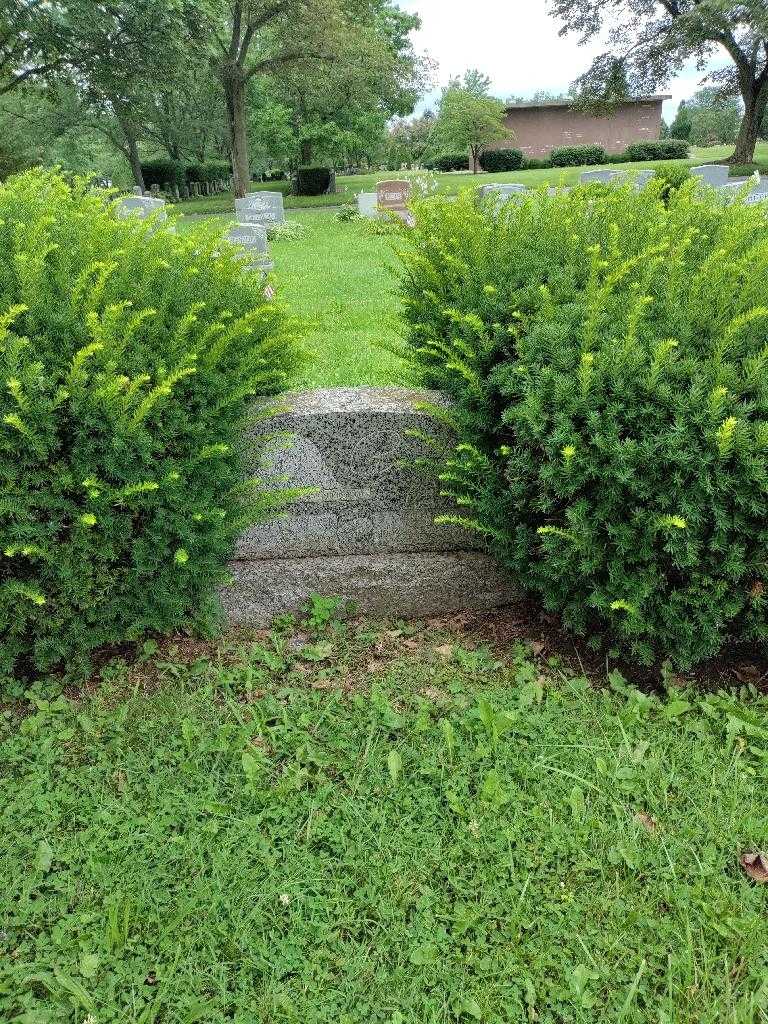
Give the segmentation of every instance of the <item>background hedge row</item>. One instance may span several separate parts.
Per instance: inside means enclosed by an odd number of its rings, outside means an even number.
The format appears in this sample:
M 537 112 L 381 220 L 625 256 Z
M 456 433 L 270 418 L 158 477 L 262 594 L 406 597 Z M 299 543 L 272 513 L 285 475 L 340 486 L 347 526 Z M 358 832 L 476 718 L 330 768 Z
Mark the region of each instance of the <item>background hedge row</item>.
M 148 187 L 155 185 L 162 187 L 167 184 L 180 188 L 190 185 L 194 182 L 211 182 L 228 179 L 232 173 L 230 165 L 227 161 L 210 161 L 203 163 L 186 163 L 165 158 L 160 158 L 143 162 L 141 166 L 145 184 Z

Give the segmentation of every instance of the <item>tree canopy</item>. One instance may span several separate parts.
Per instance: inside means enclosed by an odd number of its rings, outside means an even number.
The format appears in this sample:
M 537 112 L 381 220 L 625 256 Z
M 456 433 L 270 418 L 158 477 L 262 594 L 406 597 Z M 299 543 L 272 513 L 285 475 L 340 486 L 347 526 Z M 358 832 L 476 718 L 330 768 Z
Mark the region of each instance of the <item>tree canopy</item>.
M 456 151 L 469 150 L 473 171 L 477 172 L 480 153 L 489 144 L 511 137 L 511 133 L 506 127 L 504 121 L 506 109 L 504 102 L 487 94 L 489 80 L 475 71 L 467 71 L 463 80 L 453 79 L 443 93 L 433 133 L 434 142 L 443 149 Z
M 763 0 L 570 0 L 550 0 L 550 10 L 562 23 L 561 34 L 576 33 L 583 44 L 607 32 L 609 50 L 599 56 L 577 83 L 581 92 L 595 99 L 601 96 L 612 103 L 631 92 L 637 94 L 648 93 L 665 84 L 693 58 L 702 72 L 713 54 L 724 51 L 730 58 L 729 66 L 708 76 L 724 96 L 740 96 L 745 107 L 733 155 L 734 161 L 742 163 L 752 161 L 759 127 L 768 106 L 768 4 Z

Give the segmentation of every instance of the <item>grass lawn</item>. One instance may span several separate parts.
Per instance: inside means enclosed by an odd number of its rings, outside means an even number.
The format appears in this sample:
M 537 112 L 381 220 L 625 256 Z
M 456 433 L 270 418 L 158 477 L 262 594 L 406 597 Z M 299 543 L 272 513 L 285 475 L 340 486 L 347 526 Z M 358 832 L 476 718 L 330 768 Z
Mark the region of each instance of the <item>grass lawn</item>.
M 271 240 L 269 248 L 275 264 L 273 279 L 278 295 L 305 324 L 305 338 L 314 356 L 295 386 L 304 387 L 380 386 L 408 384 L 408 367 L 385 346 L 397 346 L 399 338 L 397 319 L 399 304 L 393 272 L 396 237 L 374 235 L 361 223 L 341 223 L 332 211 L 301 211 L 290 213 L 289 219 L 302 225 L 304 232 L 299 238 Z M 186 229 L 195 222 L 181 220 L 181 229 Z M 222 230 L 228 220 L 221 217 Z
M 303 627 L 287 622 L 267 635 L 242 635 L 215 649 L 179 641 L 131 669 L 117 663 L 77 701 L 41 685 L 0 715 L 0 1019 L 25 1024 L 191 1024 L 197 1022 L 248 1024 L 390 1024 L 624 1022 L 671 1024 L 756 1024 L 768 1014 L 767 887 L 753 886 L 738 865 L 741 852 L 767 844 L 767 697 L 708 695 L 673 689 L 653 697 L 635 690 L 619 675 L 589 680 L 546 652 L 514 643 L 493 651 L 454 624 L 415 626 L 336 622 L 323 603 Z
M 463 188 L 494 182 L 505 183 L 520 182 L 532 187 L 547 184 L 556 185 L 562 183 L 569 185 L 578 182 L 581 173 L 587 168 L 579 167 L 493 173 L 494 174 L 445 173 L 437 176 L 442 190 L 453 195 Z M 401 176 L 398 172 L 386 172 L 337 177 L 337 193 L 329 196 L 309 197 L 286 196 L 286 207 L 299 208 L 339 205 L 355 202 L 357 193 L 375 191 L 377 181 Z M 234 201 L 230 192 L 216 196 L 187 201 L 183 205 L 184 213 L 234 213 Z M 691 158 L 686 162 L 692 165 L 724 159 L 732 153 L 733 146 L 717 146 L 691 150 Z M 606 165 L 604 167 L 626 170 L 637 170 L 657 167 L 665 162 L 652 162 Z M 253 183 L 253 189 L 287 191 L 289 182 Z M 768 162 L 768 143 L 759 143 L 756 149 L 756 160 Z

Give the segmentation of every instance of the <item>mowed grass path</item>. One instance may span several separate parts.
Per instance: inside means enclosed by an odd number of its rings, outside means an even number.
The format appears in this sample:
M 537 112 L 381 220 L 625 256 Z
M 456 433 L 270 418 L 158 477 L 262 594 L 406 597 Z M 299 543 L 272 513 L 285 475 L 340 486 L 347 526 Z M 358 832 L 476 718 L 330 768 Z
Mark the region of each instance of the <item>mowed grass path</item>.
M 272 278 L 278 296 L 302 322 L 303 336 L 313 356 L 295 386 L 302 388 L 403 385 L 410 384 L 407 365 L 387 348 L 399 342 L 397 282 L 393 272 L 397 237 L 372 235 L 361 223 L 341 223 L 333 211 L 292 211 L 288 219 L 302 225 L 304 232 L 300 237 L 274 240 L 268 245 L 276 266 Z M 181 221 L 182 231 L 194 224 L 194 220 Z M 223 231 L 229 218 L 209 218 L 220 222 Z
M 407 366 L 384 346 L 397 345 L 399 337 L 397 284 L 394 273 L 396 238 L 370 235 L 360 223 L 341 223 L 332 212 L 303 212 L 290 217 L 305 227 L 305 234 L 299 238 L 279 240 L 269 244 L 275 263 L 274 279 L 279 294 L 307 326 L 307 342 L 313 352 L 313 361 L 298 384 L 305 387 L 379 386 L 407 384 Z

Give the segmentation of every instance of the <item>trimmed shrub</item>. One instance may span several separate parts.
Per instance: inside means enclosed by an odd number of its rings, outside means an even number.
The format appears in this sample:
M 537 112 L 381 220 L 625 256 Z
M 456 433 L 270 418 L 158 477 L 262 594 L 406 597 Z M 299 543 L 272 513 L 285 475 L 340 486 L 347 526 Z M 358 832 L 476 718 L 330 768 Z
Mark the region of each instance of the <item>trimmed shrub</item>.
M 455 419 L 461 442 L 440 472 L 443 484 L 462 510 L 452 519 L 481 532 L 516 577 L 579 634 L 608 639 L 624 654 L 648 663 L 666 656 L 685 667 L 717 652 L 725 642 L 767 640 L 768 544 L 768 309 L 765 302 L 768 248 L 764 214 L 754 207 L 714 202 L 691 182 L 662 203 L 660 182 L 637 193 L 633 188 L 528 194 L 490 214 L 465 194 L 452 202 L 440 196 L 418 204 L 402 279 L 411 350 L 425 384 L 447 390 L 457 400 Z
M 183 162 L 164 158 L 159 158 L 140 163 L 146 188 L 154 185 L 163 186 L 167 183 L 172 185 L 176 185 L 180 188 L 185 184 L 187 168 Z
M 187 182 L 211 182 L 228 179 L 232 173 L 231 164 L 227 161 L 206 161 L 188 164 L 186 168 L 186 178 Z
M 688 181 L 691 177 L 690 169 L 688 165 L 683 163 L 672 163 L 656 169 L 654 174 L 654 178 L 662 183 L 662 199 L 667 202 L 673 193 Z
M 331 187 L 333 179 L 333 171 L 327 167 L 300 167 L 297 172 L 296 179 L 296 194 L 303 196 L 315 196 L 325 194 Z
M 548 169 L 552 167 L 552 163 L 550 158 L 544 158 L 524 157 L 522 168 L 526 170 L 544 169 Z
M 681 139 L 668 138 L 662 140 L 633 143 L 626 148 L 625 155 L 627 159 L 634 162 L 664 160 L 686 160 L 689 155 L 689 142 Z
M 768 162 L 764 161 L 739 165 L 733 163 L 730 167 L 730 176 L 735 177 L 748 177 L 752 175 L 757 171 L 762 175 L 768 175 Z
M 522 167 L 524 158 L 522 151 L 514 148 L 491 150 L 482 153 L 479 160 L 480 165 L 485 172 L 501 172 L 518 170 Z
M 607 154 L 603 147 L 596 145 L 576 145 L 554 148 L 550 155 L 551 165 L 557 167 L 595 165 L 607 163 Z
M 442 172 L 461 171 L 469 170 L 469 157 L 467 153 L 454 153 L 452 154 L 443 154 L 434 158 L 428 164 L 425 162 L 426 169 Z
M 71 187 L 54 174 L 27 172 L 0 189 L 0 373 L 5 384 L 0 399 L 0 672 L 86 668 L 91 651 L 209 620 L 235 537 L 244 525 L 263 516 L 276 499 L 257 484 L 242 484 L 241 439 L 251 395 L 282 391 L 297 364 L 298 352 L 279 304 L 266 301 L 259 276 L 244 271 L 236 249 L 222 240 L 219 228 L 200 226 L 176 235 L 161 223 L 117 218 L 102 193 L 92 193 L 83 181 Z

